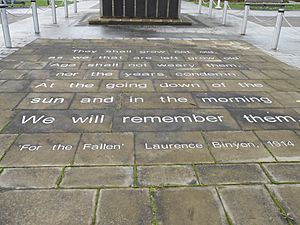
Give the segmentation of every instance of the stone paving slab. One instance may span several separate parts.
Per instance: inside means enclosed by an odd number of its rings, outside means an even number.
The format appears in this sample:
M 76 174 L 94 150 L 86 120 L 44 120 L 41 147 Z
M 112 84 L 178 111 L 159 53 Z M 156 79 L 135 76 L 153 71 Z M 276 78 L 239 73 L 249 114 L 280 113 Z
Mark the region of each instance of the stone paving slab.
M 1 117 L 0 118 L 0 130 L 2 131 L 5 126 L 9 123 L 10 119 L 14 116 L 14 112 L 9 110 L 0 110 Z
M 5 69 L 0 72 L 0 79 L 10 80 L 11 79 L 23 79 L 25 74 L 26 75 L 29 71 L 27 70 L 5 70 Z
M 0 137 L 0 158 L 4 155 L 5 151 L 6 153 L 7 151 L 13 143 L 17 136 L 17 134 L 1 134 Z
M 137 134 L 135 139 L 136 163 L 139 164 L 171 164 L 169 163 L 177 164 L 181 164 L 201 162 L 212 162 L 214 161 L 208 150 L 208 149 L 200 132 L 176 132 L 172 133 L 168 132 L 160 133 L 161 132 L 149 133 L 141 133 L 143 132 Z
M 128 190 L 101 190 L 99 198 L 99 206 L 97 212 L 97 219 L 96 224 L 99 225 L 115 224 L 120 225 L 126 225 L 129 223 L 133 225 L 141 225 L 151 224 L 151 210 L 150 203 L 149 194 L 147 189 L 136 189 L 134 190 L 130 189 Z
M 0 212 L 0 224 L 64 224 L 112 224 L 116 225 L 197 224 L 287 224 L 288 211 L 298 216 L 298 201 L 290 197 L 298 194 L 298 172 L 300 138 L 299 71 L 269 56 L 243 41 L 189 40 L 70 40 L 62 39 L 56 40 L 38 39 L 0 61 Z
M 241 186 L 236 186 L 232 187 L 222 187 L 218 188 L 222 201 L 226 210 L 234 224 L 249 224 L 282 225 L 284 224 L 287 225 L 288 223 L 283 216 L 281 216 L 279 209 L 275 204 L 266 189 L 262 186 L 249 186 L 245 187 Z
M 196 100 L 199 107 L 202 108 L 267 108 L 282 107 L 280 103 L 273 97 L 267 93 L 261 92 L 254 94 L 251 92 L 203 92 L 199 93 L 194 93 L 193 96 Z
M 243 132 L 239 131 L 233 132 L 208 132 L 203 134 L 210 148 L 212 154 L 217 162 L 247 162 L 276 161 L 272 156 L 259 140 L 253 133 L 249 132 Z
M 64 172 L 64 176 L 60 185 L 62 187 L 69 187 L 67 188 L 74 187 L 88 188 L 97 187 L 129 187 L 133 185 L 133 168 L 129 167 L 73 167 L 71 168 L 67 168 Z
M 25 94 L 21 93 L 13 93 L 9 94 L 5 93 L 1 93 L 0 96 L 0 108 L 1 110 L 5 110 L 9 109 L 10 110 L 14 109 L 17 105 L 25 96 Z
M 227 224 L 225 217 L 216 193 L 214 189 L 198 188 L 179 188 L 175 189 L 172 188 L 168 189 L 162 189 L 155 192 L 155 199 L 157 206 L 158 212 L 157 217 L 159 224 L 172 225 L 188 224 L 193 225 L 203 225 L 207 224 L 216 225 L 223 225 Z
M 3 158 L 0 163 L 1 166 L 13 166 L 17 167 L 28 166 L 64 166 L 69 165 L 72 163 L 77 145 L 78 144 L 80 135 L 67 133 L 63 134 L 51 134 L 24 134 L 20 135 Z
M 61 133 L 62 132 L 71 132 L 69 133 L 78 132 L 100 132 L 111 131 L 111 126 L 112 120 L 111 113 L 106 110 L 91 110 L 87 111 L 83 110 L 70 110 L 66 111 L 60 110 L 52 111 L 54 110 L 41 110 L 37 111 L 29 110 L 22 110 L 18 114 L 11 122 L 6 128 L 5 133 L 14 133 L 18 132 L 27 133 L 48 133 L 49 131 Z
M 40 94 L 33 93 L 29 93 L 18 105 L 16 108 L 19 109 L 67 109 L 71 103 L 71 101 L 73 98 L 73 94 L 69 94 L 47 93 L 38 93 Z
M 197 184 L 197 179 L 194 171 L 193 170 L 192 166 L 187 166 L 183 165 L 181 166 L 175 165 L 177 166 L 138 166 L 137 171 L 137 185 L 140 186 L 181 186 Z
M 134 137 L 132 133 L 101 133 L 97 134 L 83 134 L 78 147 L 75 158 L 74 163 L 76 165 L 125 165 L 134 164 Z
M 241 184 L 262 183 L 268 183 L 269 181 L 265 174 L 263 172 L 259 165 L 249 164 L 221 164 L 219 165 L 200 165 L 196 166 L 201 184 L 210 184 L 208 185 L 217 184 Z
M 26 168 L 28 169 L 20 168 L 7 168 L 1 173 L 0 180 L 0 187 L 3 188 L 15 188 L 19 189 L 30 188 L 54 188 L 59 177 L 61 170 L 62 169 L 58 167 L 54 168 L 53 167 L 49 168 Z
M 287 183 L 300 182 L 299 170 L 300 164 L 298 163 L 282 163 L 278 164 L 274 163 L 269 163 L 271 164 L 263 164 L 263 166 L 274 181 L 278 183 Z
M 257 131 L 255 132 L 256 134 L 264 144 L 270 151 L 275 158 L 279 161 L 298 161 L 300 152 L 298 147 L 300 143 L 299 136 L 292 131 L 283 130 L 279 130 L 277 131 Z
M 72 224 L 77 225 L 90 224 L 92 220 L 93 200 L 95 196 L 95 191 L 91 190 L 38 190 L 34 191 L 30 190 L 24 191 L 0 191 L 0 207 L 1 211 L 0 220 L 2 224 L 22 224 L 27 225 L 40 224 L 41 222 L 46 225 L 51 225 L 55 224 L 59 225 Z
M 125 131 L 154 131 L 158 130 L 163 131 L 196 131 L 231 130 L 235 130 L 240 129 L 235 121 L 231 116 L 227 110 L 221 109 L 205 109 L 201 110 L 197 109 L 177 109 L 176 111 L 172 110 L 139 110 L 139 115 L 136 115 L 136 110 L 123 110 L 116 113 L 114 120 L 112 129 L 114 132 Z
M 291 221 L 296 224 L 299 223 L 300 217 L 300 199 L 296 196 L 299 196 L 300 186 L 298 185 L 279 185 L 281 186 L 275 185 L 271 185 L 269 186 L 274 194 L 278 199 L 281 205 L 282 205 Z

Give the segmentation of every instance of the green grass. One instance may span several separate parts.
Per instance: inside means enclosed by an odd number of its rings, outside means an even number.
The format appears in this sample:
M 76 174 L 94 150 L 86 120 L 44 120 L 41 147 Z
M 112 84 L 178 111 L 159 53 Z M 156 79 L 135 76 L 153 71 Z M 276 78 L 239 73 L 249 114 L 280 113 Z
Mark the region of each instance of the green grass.
M 30 6 L 31 5 L 31 1 L 29 0 L 15 0 L 14 7 L 12 8 L 26 8 Z M 49 1 L 45 0 L 36 0 L 37 4 L 37 6 L 42 7 L 44 6 L 45 7 L 49 6 Z M 61 0 L 56 0 L 55 2 L 58 7 L 63 6 L 63 1 Z M 7 3 L 9 8 L 11 7 L 10 5 L 10 1 L 8 0 Z M 72 1 L 68 1 L 69 4 L 71 4 L 74 2 Z

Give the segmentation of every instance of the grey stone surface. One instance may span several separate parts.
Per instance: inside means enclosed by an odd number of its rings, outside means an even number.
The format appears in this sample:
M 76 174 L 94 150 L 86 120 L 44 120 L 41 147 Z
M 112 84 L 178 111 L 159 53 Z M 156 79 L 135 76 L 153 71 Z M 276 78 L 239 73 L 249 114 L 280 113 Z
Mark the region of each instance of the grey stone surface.
M 133 167 L 72 167 L 65 170 L 63 179 L 60 185 L 62 187 L 79 187 L 83 188 L 100 187 L 129 187 L 133 185 Z
M 258 164 L 220 164 L 218 165 L 200 165 L 196 166 L 201 184 L 207 184 L 211 185 L 222 184 L 240 184 L 263 183 L 268 183 L 269 181 Z
M 222 92 L 229 91 L 248 92 L 255 91 L 253 92 L 266 91 L 271 91 L 275 90 L 264 82 L 266 81 L 256 80 L 221 80 L 215 81 L 205 80 L 206 85 L 207 85 L 209 90 L 212 91 Z
M 169 186 L 184 185 L 182 186 L 194 185 L 198 183 L 194 172 L 192 166 L 184 165 L 180 166 L 138 166 L 137 169 L 137 180 L 138 186 Z
M 18 132 L 27 133 L 39 133 L 58 132 L 56 133 L 69 132 L 71 133 L 76 132 L 98 132 L 111 131 L 112 116 L 110 112 L 106 110 L 69 110 L 65 111 L 61 110 L 40 110 L 36 111 L 26 110 L 22 110 L 16 115 L 9 125 L 5 128 L 5 133 L 14 133 Z M 1 119 L 0 124 L 1 126 Z
M 263 165 L 264 167 L 270 175 L 271 177 L 274 181 L 279 183 L 283 182 L 300 182 L 300 177 L 299 173 L 300 165 L 299 163 L 272 163 L 268 164 L 265 164 Z
M 154 81 L 154 86 L 158 92 L 188 92 L 203 91 L 207 91 L 207 88 L 203 81 L 191 80 L 192 81 L 186 80 L 171 80 L 173 81 L 165 80 L 156 80 L 158 81 Z
M 210 148 L 212 154 L 218 162 L 251 162 L 272 161 L 276 161 L 255 135 L 251 132 L 237 131 L 233 132 L 207 132 L 203 134 Z
M 97 35 L 97 40 L 88 39 L 39 39 L 0 62 L 0 107 L 1 111 L 0 180 L 4 188 L 47 189 L 47 191 L 1 192 L 6 193 L 21 193 L 17 196 L 0 198 L 0 205 L 4 224 L 23 224 L 20 220 L 24 218 L 24 224 L 40 224 L 48 216 L 45 224 L 138 224 L 189 224 L 228 224 L 214 186 L 218 185 L 225 208 L 234 224 L 284 224 L 285 220 L 263 186 L 253 186 L 248 184 L 269 182 L 258 165 L 262 163 L 276 182 L 299 182 L 296 163 L 283 165 L 276 161 L 298 161 L 299 123 L 298 93 L 300 85 L 297 70 L 269 56 L 244 41 L 226 40 L 149 40 L 156 36 L 190 37 L 210 36 L 208 27 L 204 35 L 197 18 L 211 26 L 213 19 L 209 22 L 201 15 L 183 15 L 195 21 L 192 27 L 162 27 L 104 26 L 95 28 L 82 25 L 88 16 L 83 13 L 85 5 L 79 2 L 82 8 L 66 22 L 53 27 L 56 37 L 64 36 L 79 14 L 82 20 L 71 33 L 75 36 L 83 37 L 88 28 L 91 39 Z M 134 37 L 139 34 L 150 39 L 98 40 L 103 33 L 113 36 L 118 35 Z M 213 186 L 209 188 L 181 188 L 177 186 L 199 186 L 198 179 L 202 185 Z M 40 37 L 47 37 L 48 27 L 44 26 Z M 205 103 L 202 99 L 207 96 L 218 99 Z M 99 199 L 92 199 L 97 190 L 101 189 Z M 52 97 L 58 99 L 55 103 L 46 101 Z M 169 186 L 173 187 L 156 189 L 152 186 Z M 285 167 L 279 171 L 272 165 Z M 87 197 L 80 195 L 91 189 Z M 56 181 L 60 186 L 53 190 Z M 241 39 L 249 39 L 250 34 Z
M 155 199 L 157 206 L 158 211 L 157 213 L 157 217 L 159 224 L 172 225 L 179 225 L 183 224 L 196 225 L 208 225 L 206 224 L 216 225 L 227 224 L 222 207 L 220 203 L 216 193 L 214 189 L 204 188 L 170 188 L 166 189 L 159 189 L 155 194 Z
M 0 159 L 9 148 L 13 143 L 17 136 L 17 134 L 0 134 Z
M 200 132 L 179 132 L 173 133 L 167 132 L 163 133 L 159 132 L 153 133 L 141 133 L 143 132 L 137 134 L 135 139 L 136 163 L 139 164 L 165 164 L 163 163 L 172 164 L 182 164 L 202 162 L 213 162 L 213 159 L 209 152 L 207 147 Z
M 21 168 L 7 168 L 1 173 L 0 178 L 0 187 L 3 188 L 14 188 L 18 189 L 29 188 L 54 188 L 61 171 L 61 168 L 57 167 L 56 168 L 52 167 L 53 168 L 25 168 L 27 169 Z
M 10 69 L 12 70 L 2 70 L 0 73 L 0 79 L 8 79 L 6 80 L 13 79 L 21 79 L 30 71 L 26 70 L 16 70 Z
M 91 224 L 92 219 L 93 201 L 95 194 L 95 190 L 41 190 L 37 191 L 27 190 L 25 191 L 4 191 L 0 192 L 0 207 L 1 211 L 0 218 L 1 223 L 6 224 L 38 225 L 42 223 L 46 225 L 52 225 L 54 224 L 59 225 L 72 224 L 76 225 Z
M 1 93 L 0 96 L 0 109 L 9 109 L 11 110 L 16 107 L 19 102 L 25 97 L 25 94 L 21 93 Z
M 139 110 L 138 117 L 135 110 L 123 110 L 116 113 L 115 116 L 112 130 L 115 132 L 118 131 L 187 131 L 197 131 L 226 130 L 235 130 L 239 129 L 237 123 L 232 118 L 228 111 L 223 109 L 206 109 L 202 110 L 196 109 L 179 109 L 175 111 L 173 110 Z
M 75 160 L 75 165 L 128 165 L 134 163 L 134 138 L 132 133 L 100 133 L 98 134 L 83 134 L 76 153 Z
M 276 108 L 272 109 L 229 109 L 229 110 L 233 117 L 240 125 L 243 130 L 288 130 L 299 129 L 299 114 L 293 110 L 289 109 Z
M 6 92 L 4 93 L 15 92 L 28 92 L 30 91 L 29 86 L 31 82 L 32 81 L 26 80 L 9 80 L 0 86 L 0 92 Z
M 9 122 L 14 115 L 14 112 L 9 110 L 0 110 L 0 116 L 1 114 L 0 121 L 0 130 L 2 131 L 3 129 Z
M 46 92 L 44 93 L 51 92 L 96 92 L 99 88 L 99 81 L 91 80 L 71 80 L 73 81 L 67 80 L 35 80 L 30 84 L 30 88 L 32 92 Z
M 262 186 L 246 186 L 248 187 L 240 186 L 222 187 L 218 188 L 219 193 L 224 204 L 225 209 L 229 215 L 230 218 L 233 222 L 233 224 L 246 224 L 259 225 L 263 224 L 268 225 L 279 225 L 288 224 L 284 217 L 280 213 L 279 209 L 275 204 L 266 189 Z
M 69 109 L 90 109 L 115 108 L 119 108 L 121 104 L 120 99 L 121 98 L 119 94 L 99 93 L 77 93 L 75 97 L 72 102 L 72 104 Z
M 299 160 L 300 152 L 299 150 L 300 142 L 299 136 L 294 133 L 293 131 L 283 130 L 280 130 L 276 131 L 256 131 L 257 136 L 261 139 L 264 144 L 272 153 L 276 158 L 277 160 L 282 161 L 297 161 Z
M 67 109 L 69 106 L 73 97 L 73 94 L 69 93 L 68 94 L 50 93 L 30 93 L 18 104 L 17 109 Z
M 168 109 L 187 108 L 196 108 L 197 106 L 195 102 L 190 94 L 182 93 L 150 93 L 144 94 L 138 93 L 126 93 L 122 95 L 122 108 L 131 109 L 157 109 L 164 108 Z
M 277 100 L 268 94 L 269 93 L 259 92 L 253 94 L 253 92 L 206 92 L 201 93 L 193 93 L 194 98 L 196 99 L 197 103 L 200 108 L 266 108 L 281 107 L 281 105 L 276 101 Z
M 300 219 L 300 199 L 296 196 L 299 196 L 300 189 L 300 185 L 271 185 L 269 186 L 275 195 L 275 196 L 279 201 L 279 202 L 284 209 L 287 214 L 287 215 L 292 221 L 292 223 L 298 224 Z
M 103 189 L 100 191 L 99 202 L 99 206 L 97 212 L 97 219 L 96 224 L 99 225 L 115 224 L 116 225 L 146 225 L 151 224 L 151 212 L 149 194 L 147 189 L 139 189 L 109 190 Z
M 272 92 L 271 95 L 281 103 L 279 104 L 281 104 L 286 107 L 299 107 L 300 101 L 299 103 L 300 98 L 300 94 L 297 92 Z
M 18 137 L 14 144 L 13 144 L 0 162 L 0 166 L 12 166 L 16 167 L 29 166 L 52 166 L 69 165 L 72 163 L 77 145 L 78 144 L 80 135 L 67 133 L 61 134 L 49 134 L 23 134 Z
M 151 81 L 145 80 L 146 81 L 136 80 L 135 81 L 129 80 L 116 80 L 118 81 L 112 80 L 104 80 L 101 84 L 101 86 L 99 90 L 102 92 L 127 92 L 153 92 L 154 90 L 153 86 Z

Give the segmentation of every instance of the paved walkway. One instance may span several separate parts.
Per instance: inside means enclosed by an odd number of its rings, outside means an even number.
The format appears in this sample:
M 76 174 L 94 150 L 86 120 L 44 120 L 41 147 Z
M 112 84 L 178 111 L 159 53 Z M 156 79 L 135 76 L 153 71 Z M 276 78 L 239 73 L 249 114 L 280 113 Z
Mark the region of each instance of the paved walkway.
M 46 17 L 41 16 L 41 39 L 34 35 L 18 22 L 11 25 L 15 48 L 13 53 L 0 61 L 0 224 L 45 225 L 89 224 L 106 225 L 226 225 L 238 224 L 257 225 L 300 224 L 300 179 L 299 175 L 300 163 L 300 106 L 300 70 L 276 59 L 260 49 L 242 40 L 240 36 L 232 33 L 237 27 L 230 27 L 227 34 L 219 24 L 209 28 L 214 23 L 201 14 L 201 22 L 190 28 L 117 26 L 91 27 L 85 25 L 86 11 L 93 14 L 97 11 L 88 1 L 79 4 L 82 11 L 57 25 L 45 25 Z M 256 41 L 249 31 L 249 36 L 243 37 L 250 42 Z M 185 3 L 184 10 L 188 13 L 192 5 Z M 277 57 L 286 57 L 285 53 L 275 53 Z
M 23 19 L 21 23 L 17 22 L 10 25 L 14 47 L 20 47 L 38 38 L 44 38 L 65 39 L 74 38 L 97 39 L 102 38 L 107 39 L 118 38 L 173 38 L 188 39 L 193 38 L 210 39 L 244 40 L 258 47 L 267 53 L 293 66 L 299 67 L 300 63 L 300 40 L 299 36 L 300 30 L 299 24 L 295 22 L 300 20 L 300 11 L 289 11 L 284 14 L 296 28 L 284 27 L 282 32 L 279 51 L 275 51 L 271 50 L 271 44 L 273 32 L 273 27 L 270 27 L 270 17 L 275 17 L 277 12 L 255 11 L 251 11 L 250 16 L 255 16 L 268 23 L 263 26 L 259 24 L 265 23 L 250 17 L 250 21 L 256 22 L 249 22 L 246 36 L 239 35 L 243 12 L 238 10 L 229 10 L 228 25 L 225 27 L 221 25 L 221 21 L 222 11 L 214 11 L 214 18 L 208 18 L 207 13 L 207 8 L 203 8 L 203 15 L 197 14 L 197 5 L 190 2 L 183 2 L 182 7 L 182 12 L 192 16 L 209 27 L 198 26 L 199 22 L 195 22 L 195 26 L 182 28 L 178 27 L 157 27 L 149 26 L 145 27 L 139 26 L 100 26 L 91 28 L 87 26 L 86 19 L 89 15 L 94 15 L 98 14 L 98 1 L 92 1 L 80 1 L 78 5 L 78 14 L 73 14 L 73 5 L 69 5 L 70 18 L 64 18 L 64 11 L 63 7 L 58 8 L 57 12 L 58 18 L 58 25 L 52 25 L 51 9 L 40 8 L 39 13 L 39 18 L 41 26 L 41 35 L 35 35 L 33 29 L 32 18 Z M 22 13 L 32 13 L 26 9 L 10 9 L 10 12 L 17 15 L 16 19 L 19 20 Z M 0 48 L 0 55 L 7 55 L 10 51 L 4 48 Z M 1 31 L 0 38 L 0 46 L 4 46 L 3 40 Z

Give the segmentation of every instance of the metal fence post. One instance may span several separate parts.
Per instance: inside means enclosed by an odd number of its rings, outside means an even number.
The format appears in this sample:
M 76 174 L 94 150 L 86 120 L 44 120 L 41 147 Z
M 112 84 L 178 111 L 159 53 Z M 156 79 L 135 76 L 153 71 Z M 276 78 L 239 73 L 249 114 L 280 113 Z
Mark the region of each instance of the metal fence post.
M 283 20 L 284 12 L 284 8 L 283 10 L 282 8 L 278 10 L 277 18 L 275 27 L 273 35 L 272 48 L 273 50 L 277 50 L 279 42 L 279 41 L 281 30 Z
M 202 0 L 199 0 L 198 7 L 198 13 L 201 14 L 202 8 Z
M 36 34 L 39 34 L 40 33 L 39 24 L 37 9 L 37 7 L 36 0 L 31 0 L 32 15 L 33 17 L 34 30 Z
M 101 0 L 99 0 L 99 3 L 100 7 L 99 5 L 100 9 L 100 17 L 103 17 L 103 1 Z
M 228 5 L 228 1 L 225 0 L 224 2 L 223 11 L 222 24 L 225 25 L 226 25 L 227 15 Z
M 68 4 L 67 0 L 64 0 L 64 6 L 65 18 L 68 18 L 69 15 L 68 10 Z
M 7 48 L 11 48 L 12 46 L 10 34 L 8 22 L 6 11 L 6 9 L 7 5 L 5 4 L 0 4 L 0 11 L 2 24 L 2 28 L 4 39 L 5 45 Z
M 218 0 L 217 3 L 217 7 L 216 5 L 215 9 L 221 9 L 221 0 Z
M 247 2 L 245 5 L 244 12 L 243 23 L 242 21 L 241 35 L 245 35 L 246 33 L 247 24 L 249 12 L 250 10 L 250 6 Z
M 57 24 L 57 18 L 56 11 L 55 0 L 51 0 L 51 4 L 52 14 L 52 18 L 53 24 Z
M 77 0 L 73 0 L 74 2 L 74 13 L 77 13 L 78 9 L 77 11 Z
M 213 0 L 210 0 L 209 3 L 209 11 L 208 16 L 211 17 L 212 17 L 213 11 Z
M 178 18 L 180 18 L 181 14 L 181 0 L 178 0 Z

